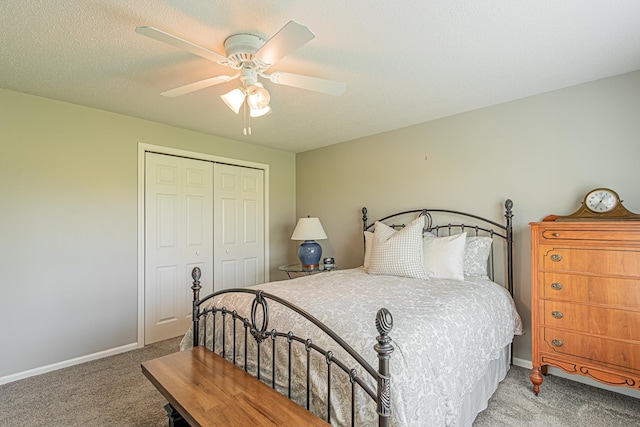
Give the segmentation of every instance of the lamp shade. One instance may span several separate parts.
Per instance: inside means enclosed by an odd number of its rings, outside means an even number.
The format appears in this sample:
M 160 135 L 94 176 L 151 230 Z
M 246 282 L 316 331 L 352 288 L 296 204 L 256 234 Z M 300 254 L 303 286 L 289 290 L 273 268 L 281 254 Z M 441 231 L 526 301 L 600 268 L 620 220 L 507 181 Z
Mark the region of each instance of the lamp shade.
M 258 110 L 262 109 L 268 106 L 270 101 L 270 96 L 269 92 L 265 89 L 261 83 L 257 82 L 253 85 L 247 87 L 246 92 L 247 98 L 247 102 L 251 109 Z
M 267 114 L 272 110 L 268 104 L 267 106 L 263 108 L 258 110 L 251 108 L 250 109 L 250 116 L 253 117 L 259 117 L 263 116 Z
M 302 267 L 310 270 L 318 268 L 320 259 L 322 255 L 322 247 L 314 239 L 327 239 L 326 234 L 318 218 L 312 218 L 308 217 L 299 219 L 295 229 L 291 238 L 293 240 L 305 240 L 298 248 L 298 254 Z
M 234 113 L 238 114 L 241 106 L 243 105 L 246 95 L 243 89 L 239 88 L 236 88 L 225 94 L 221 95 L 222 99 L 225 103 Z
M 300 218 L 295 228 L 291 238 L 293 240 L 306 240 L 327 239 L 327 236 L 318 218 L 316 217 L 309 217 L 305 218 Z

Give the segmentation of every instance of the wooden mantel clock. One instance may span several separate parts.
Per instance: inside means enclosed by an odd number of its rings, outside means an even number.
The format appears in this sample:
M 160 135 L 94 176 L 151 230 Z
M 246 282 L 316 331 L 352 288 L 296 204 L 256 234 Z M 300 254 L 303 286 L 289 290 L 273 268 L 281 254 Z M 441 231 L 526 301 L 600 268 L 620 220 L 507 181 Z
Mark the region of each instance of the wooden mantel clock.
M 615 221 L 633 220 L 640 221 L 640 214 L 633 213 L 624 207 L 617 193 L 611 189 L 605 188 L 597 188 L 587 193 L 579 209 L 575 212 L 569 215 L 564 216 L 552 215 L 547 216 L 543 221 L 596 221 L 600 220 Z

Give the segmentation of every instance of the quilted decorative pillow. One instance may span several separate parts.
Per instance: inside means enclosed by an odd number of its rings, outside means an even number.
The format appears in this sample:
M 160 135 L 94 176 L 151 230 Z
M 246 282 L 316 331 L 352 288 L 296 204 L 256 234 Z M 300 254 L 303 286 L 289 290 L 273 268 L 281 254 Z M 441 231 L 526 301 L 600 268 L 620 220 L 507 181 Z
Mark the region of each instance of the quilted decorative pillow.
M 422 233 L 424 225 L 424 217 L 420 216 L 405 227 L 397 231 L 382 223 L 376 221 L 371 250 L 371 255 L 367 272 L 376 275 L 389 275 L 422 279 L 427 279 L 423 264 L 423 256 Z
M 466 240 L 466 232 L 458 234 L 444 237 L 435 237 L 427 235 L 423 238 L 424 269 L 428 277 L 451 279 L 460 280 L 464 280 L 464 259 Z
M 488 277 L 487 269 L 489 256 L 491 252 L 492 238 L 487 236 L 471 236 L 466 239 L 467 242 L 464 255 L 464 275 L 468 277 Z

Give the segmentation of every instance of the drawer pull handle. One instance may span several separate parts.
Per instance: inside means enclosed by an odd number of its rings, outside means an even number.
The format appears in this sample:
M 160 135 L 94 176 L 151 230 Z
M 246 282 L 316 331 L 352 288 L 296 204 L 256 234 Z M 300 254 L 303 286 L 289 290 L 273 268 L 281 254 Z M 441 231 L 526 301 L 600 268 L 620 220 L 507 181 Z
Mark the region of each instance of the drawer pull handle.
M 563 313 L 559 311 L 552 311 L 552 316 L 557 319 L 559 319 L 563 318 Z
M 558 262 L 562 260 L 562 256 L 558 254 L 554 254 L 551 256 L 551 260 L 555 262 Z
M 551 288 L 558 291 L 563 289 L 563 285 L 560 283 L 555 282 L 551 284 Z
M 559 233 L 553 233 L 553 237 L 559 237 Z
M 557 347 L 559 347 L 563 346 L 563 342 L 561 340 L 557 339 L 553 339 L 552 342 L 553 345 Z

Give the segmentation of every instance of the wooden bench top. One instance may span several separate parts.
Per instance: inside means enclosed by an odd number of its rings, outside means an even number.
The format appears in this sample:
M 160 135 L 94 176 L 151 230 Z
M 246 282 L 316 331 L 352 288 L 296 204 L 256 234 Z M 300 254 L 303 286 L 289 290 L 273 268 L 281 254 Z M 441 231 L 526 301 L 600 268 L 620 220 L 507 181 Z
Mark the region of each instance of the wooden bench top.
M 227 361 L 215 353 L 203 347 L 196 347 L 189 350 L 175 353 L 142 363 L 142 371 L 167 400 L 192 427 L 201 426 L 328 426 L 329 424 L 238 367 Z

